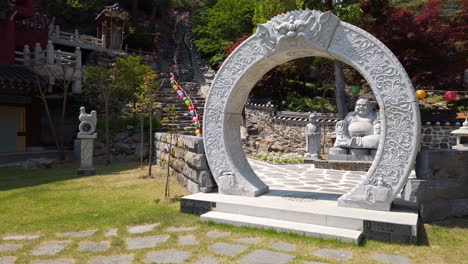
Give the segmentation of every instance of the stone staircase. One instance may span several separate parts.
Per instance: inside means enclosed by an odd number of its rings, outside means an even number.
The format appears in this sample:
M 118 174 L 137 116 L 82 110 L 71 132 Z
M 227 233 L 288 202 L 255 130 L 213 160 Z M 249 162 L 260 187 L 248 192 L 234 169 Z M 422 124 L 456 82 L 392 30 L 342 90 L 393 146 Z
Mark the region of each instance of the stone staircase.
M 195 130 L 197 129 L 193 126 L 192 117 L 189 113 L 188 108 L 184 103 L 177 95 L 169 84 L 162 87 L 157 93 L 157 97 L 156 101 L 158 104 L 158 108 L 163 109 L 172 105 L 174 105 L 178 118 L 174 121 L 170 123 L 163 126 L 162 129 L 164 131 L 168 131 L 174 129 L 178 134 L 189 135 L 195 135 Z M 189 82 L 181 82 L 180 85 L 188 94 L 193 103 L 196 110 L 201 125 L 203 121 L 202 117 L 204 109 L 205 99 L 198 94 L 198 87 L 195 83 Z M 169 116 L 169 114 L 161 110 L 161 119 Z

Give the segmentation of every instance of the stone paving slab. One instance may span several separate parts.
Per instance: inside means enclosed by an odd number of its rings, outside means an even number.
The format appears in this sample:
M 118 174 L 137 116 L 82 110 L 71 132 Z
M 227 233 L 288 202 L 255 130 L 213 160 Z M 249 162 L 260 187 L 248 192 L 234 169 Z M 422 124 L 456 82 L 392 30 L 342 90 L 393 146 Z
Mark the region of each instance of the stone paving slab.
M 393 264 L 409 264 L 411 263 L 411 259 L 408 258 L 403 256 L 396 255 L 392 255 L 376 253 L 371 256 L 372 258 L 381 262 Z
M 131 264 L 133 257 L 131 256 L 126 255 L 122 256 L 113 256 L 99 257 L 89 262 L 89 264 Z
M 0 257 L 0 264 L 12 264 L 16 261 L 16 257 Z
M 197 228 L 195 227 L 171 227 L 173 228 L 169 228 L 165 231 L 172 232 L 186 232 L 193 231 Z
M 4 240 L 27 240 L 36 239 L 42 236 L 43 235 L 11 235 L 13 236 L 8 236 L 1 238 Z
M 295 257 L 294 255 L 261 249 L 262 250 L 256 250 L 251 253 L 240 259 L 239 263 L 244 264 L 285 264 Z
M 199 261 L 194 262 L 194 264 L 217 264 L 221 261 L 217 258 L 211 257 L 204 257 L 204 258 L 197 260 Z
M 154 246 L 158 244 L 166 242 L 169 238 L 169 236 L 167 235 L 156 235 L 158 236 L 153 236 L 141 237 L 131 238 L 127 239 L 127 249 L 131 250 L 136 249 L 149 248 Z
M 140 225 L 136 226 L 128 227 L 128 232 L 132 234 L 139 234 L 149 232 L 153 230 L 156 226 L 159 226 L 159 223 L 154 223 L 156 224 Z
M 179 237 L 178 244 L 179 245 L 185 246 L 188 245 L 197 245 L 199 244 L 195 237 L 190 235 L 188 236 L 183 236 Z
M 272 249 L 284 251 L 293 251 L 295 250 L 295 246 L 291 244 L 282 242 L 276 242 L 271 245 L 271 247 Z
M 243 238 L 239 238 L 235 239 L 237 241 L 242 243 L 251 244 L 255 244 L 259 243 L 260 239 L 255 237 L 247 237 Z
M 145 258 L 145 263 L 184 263 L 185 260 L 189 257 L 190 253 L 191 252 L 183 251 L 176 251 L 170 250 L 168 251 L 164 251 L 152 252 L 148 254 Z
M 74 260 L 36 260 L 38 261 L 33 261 L 32 264 L 71 264 L 75 263 Z
M 88 237 L 93 235 L 98 231 L 96 230 L 85 230 L 83 231 L 69 232 L 59 233 L 55 234 L 59 237 L 74 238 L 79 238 Z
M 0 245 L 0 253 L 7 252 L 9 252 L 17 250 L 23 247 L 23 245 Z
M 319 249 L 313 253 L 314 256 L 332 259 L 339 260 L 347 260 L 351 258 L 352 257 L 352 253 L 347 251 L 339 250 L 323 249 Z
M 328 263 L 320 262 L 304 262 L 304 264 L 326 264 Z
M 238 254 L 242 252 L 247 249 L 247 247 L 242 245 L 231 244 L 229 243 L 220 242 L 213 244 L 208 247 L 208 248 L 218 254 L 222 255 L 233 256 Z
M 38 256 L 41 255 L 54 255 L 60 252 L 66 248 L 71 242 L 72 241 L 59 241 L 55 242 L 51 242 L 46 244 L 44 244 L 38 247 L 32 251 L 32 255 Z
M 104 241 L 102 242 L 86 242 L 80 243 L 79 248 L 80 251 L 88 251 L 93 252 L 104 251 L 110 248 L 110 242 L 108 241 Z
M 104 236 L 107 237 L 112 237 L 117 236 L 117 229 L 115 228 L 111 228 L 113 229 L 110 229 L 106 232 Z
M 210 231 L 205 234 L 209 237 L 214 238 L 221 238 L 226 236 L 230 233 L 224 232 Z

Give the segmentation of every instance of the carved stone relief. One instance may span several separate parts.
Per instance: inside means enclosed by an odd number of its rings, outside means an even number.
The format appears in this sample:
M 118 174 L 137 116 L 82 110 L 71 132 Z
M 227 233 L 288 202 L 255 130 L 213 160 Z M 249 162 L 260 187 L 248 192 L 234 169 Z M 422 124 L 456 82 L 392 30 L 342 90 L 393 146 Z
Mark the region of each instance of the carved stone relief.
M 382 210 L 389 210 L 391 203 L 406 182 L 415 159 L 419 140 L 419 130 L 420 124 L 418 108 L 412 85 L 404 69 L 392 53 L 378 40 L 363 30 L 341 21 L 329 12 L 323 13 L 319 11 L 303 10 L 295 10 L 275 17 L 266 23 L 258 26 L 257 32 L 238 47 L 228 58 L 218 72 L 210 89 L 205 107 L 204 120 L 204 137 L 206 154 L 213 175 L 218 184 L 220 193 L 249 196 L 256 196 L 268 191 L 268 187 L 253 172 L 241 148 L 239 130 L 241 112 L 250 91 L 256 82 L 269 70 L 277 65 L 296 58 L 315 55 L 338 59 L 356 68 L 370 84 L 380 106 L 380 117 L 382 128 L 379 147 L 372 166 L 363 182 L 339 199 L 339 205 Z

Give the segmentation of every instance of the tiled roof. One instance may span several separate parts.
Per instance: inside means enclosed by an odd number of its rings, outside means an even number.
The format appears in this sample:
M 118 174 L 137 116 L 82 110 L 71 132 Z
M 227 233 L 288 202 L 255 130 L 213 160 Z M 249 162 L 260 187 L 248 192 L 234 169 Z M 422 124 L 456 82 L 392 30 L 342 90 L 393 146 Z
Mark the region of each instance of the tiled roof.
M 29 68 L 23 66 L 8 64 L 0 64 L 0 83 L 7 83 L 29 85 L 33 85 L 36 80 L 36 79 L 34 71 Z

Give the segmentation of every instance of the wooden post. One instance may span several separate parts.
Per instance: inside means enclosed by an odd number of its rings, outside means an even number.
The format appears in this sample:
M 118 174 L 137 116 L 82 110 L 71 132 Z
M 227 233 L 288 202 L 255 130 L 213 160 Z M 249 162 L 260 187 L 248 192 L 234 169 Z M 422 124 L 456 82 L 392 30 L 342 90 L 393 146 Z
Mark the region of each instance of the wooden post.
M 25 45 L 24 47 L 23 54 L 24 52 L 23 57 L 24 61 L 23 62 L 25 66 L 30 66 L 30 50 L 28 45 Z
M 40 62 L 41 56 L 40 51 L 41 53 L 41 47 L 40 43 L 36 43 L 35 45 L 34 54 L 34 65 L 38 65 Z
M 75 41 L 79 41 L 79 34 L 78 29 L 75 29 L 74 36 Z
M 53 64 L 54 62 L 54 47 L 51 40 L 48 41 L 47 50 L 47 64 Z

